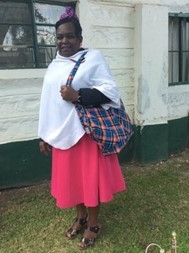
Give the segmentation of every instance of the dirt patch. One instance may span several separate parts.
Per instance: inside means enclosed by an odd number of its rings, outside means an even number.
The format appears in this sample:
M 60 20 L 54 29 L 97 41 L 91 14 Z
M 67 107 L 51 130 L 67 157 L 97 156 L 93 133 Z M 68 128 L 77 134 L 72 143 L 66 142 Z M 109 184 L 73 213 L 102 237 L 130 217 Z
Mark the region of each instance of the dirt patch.
M 182 152 L 177 153 L 170 155 L 168 159 L 166 160 L 162 160 L 162 161 L 151 164 L 147 164 L 143 165 L 132 162 L 128 164 L 122 164 L 122 168 L 125 169 L 131 170 L 136 173 L 142 173 L 143 171 L 155 169 L 160 169 L 166 166 L 168 167 L 172 167 L 173 168 L 178 169 L 184 174 L 189 176 L 189 149 L 187 149 Z
M 30 186 L 17 188 L 14 188 L 2 190 L 0 192 L 0 210 L 1 210 L 5 207 L 6 203 L 12 199 L 13 197 L 17 197 L 25 195 L 36 192 L 43 191 L 49 189 L 49 186 L 50 182 L 46 180 L 46 181 L 41 182 Z

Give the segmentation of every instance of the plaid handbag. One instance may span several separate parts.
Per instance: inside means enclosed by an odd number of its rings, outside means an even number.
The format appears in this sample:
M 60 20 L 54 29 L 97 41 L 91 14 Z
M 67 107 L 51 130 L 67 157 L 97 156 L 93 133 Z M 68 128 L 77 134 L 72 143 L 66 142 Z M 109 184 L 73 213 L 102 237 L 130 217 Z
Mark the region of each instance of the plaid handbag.
M 86 133 L 90 135 L 93 140 L 98 144 L 104 155 L 119 153 L 126 145 L 133 134 L 132 125 L 130 119 L 125 110 L 122 100 L 121 99 L 121 104 L 120 108 L 115 108 L 111 107 L 107 110 L 101 107 L 85 106 L 75 102 L 75 107 L 82 125 Z M 68 78 L 66 85 L 71 85 L 73 79 L 80 64 L 84 59 L 85 52 L 76 63 Z

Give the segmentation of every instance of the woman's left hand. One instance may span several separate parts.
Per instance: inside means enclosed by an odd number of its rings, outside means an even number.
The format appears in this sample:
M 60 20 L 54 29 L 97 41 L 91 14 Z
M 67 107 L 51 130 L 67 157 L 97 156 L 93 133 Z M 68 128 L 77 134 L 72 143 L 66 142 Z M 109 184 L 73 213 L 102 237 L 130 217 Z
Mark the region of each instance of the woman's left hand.
M 39 146 L 40 152 L 47 156 L 48 156 L 52 149 L 50 145 L 44 141 L 42 140 L 39 141 Z
M 78 92 L 71 87 L 70 86 L 62 85 L 60 91 L 62 98 L 66 101 L 76 102 L 78 99 Z

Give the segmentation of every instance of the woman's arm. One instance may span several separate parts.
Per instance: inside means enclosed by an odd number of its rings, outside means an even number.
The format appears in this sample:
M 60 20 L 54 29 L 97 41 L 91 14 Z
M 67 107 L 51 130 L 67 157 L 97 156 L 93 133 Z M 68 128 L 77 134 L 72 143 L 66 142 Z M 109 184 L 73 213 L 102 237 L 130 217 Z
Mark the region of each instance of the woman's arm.
M 96 89 L 85 88 L 81 88 L 79 91 L 78 101 L 76 101 L 82 105 L 88 106 L 89 105 L 100 106 L 102 104 L 110 102 L 110 99 L 98 90 Z
M 69 101 L 76 103 L 77 102 L 82 105 L 89 106 L 87 105 L 99 106 L 102 104 L 104 104 L 110 102 L 111 100 L 101 92 L 99 90 L 90 88 L 82 88 L 78 91 L 74 90 L 72 87 L 63 85 L 60 90 L 61 95 L 64 100 Z

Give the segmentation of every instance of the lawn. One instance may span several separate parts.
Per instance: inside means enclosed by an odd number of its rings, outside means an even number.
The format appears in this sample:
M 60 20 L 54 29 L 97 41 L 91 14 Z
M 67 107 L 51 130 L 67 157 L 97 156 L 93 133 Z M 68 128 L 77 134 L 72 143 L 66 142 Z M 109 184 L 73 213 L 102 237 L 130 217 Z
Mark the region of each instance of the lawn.
M 151 243 L 158 243 L 166 252 L 170 252 L 171 246 L 171 235 L 172 231 L 176 231 L 177 235 L 178 253 L 189 253 L 189 148 L 181 153 L 173 155 L 166 161 L 154 164 L 142 166 L 134 163 L 122 164 L 123 171 L 128 188 L 128 190 L 116 195 L 114 201 L 108 204 L 102 204 L 100 215 L 100 222 L 102 226 L 102 231 L 94 247 L 87 250 L 87 252 L 104 253 L 144 253 L 147 246 Z M 74 209 L 66 209 L 61 210 L 55 207 L 55 203 L 49 192 L 49 182 L 44 182 L 34 186 L 17 189 L 8 190 L 0 192 L 0 211 L 1 215 L 0 226 L 0 253 L 71 253 L 80 252 L 76 246 L 81 236 L 73 241 L 67 241 L 64 235 L 66 230 L 72 222 L 75 214 Z M 160 253 L 159 249 L 150 246 L 148 253 Z

